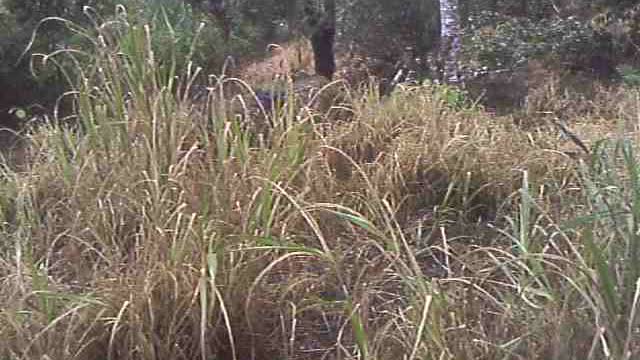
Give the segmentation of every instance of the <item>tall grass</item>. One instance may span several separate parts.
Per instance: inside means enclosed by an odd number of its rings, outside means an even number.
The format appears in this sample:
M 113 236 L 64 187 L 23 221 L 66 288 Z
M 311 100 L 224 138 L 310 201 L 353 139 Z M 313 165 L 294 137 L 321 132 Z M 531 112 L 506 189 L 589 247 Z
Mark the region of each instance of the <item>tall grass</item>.
M 52 121 L 31 130 L 25 168 L 19 172 L 4 168 L 0 190 L 0 275 L 0 359 L 270 359 L 274 358 L 423 359 L 632 359 L 638 356 L 637 325 L 638 288 L 637 243 L 638 169 L 632 142 L 598 149 L 581 163 L 546 147 L 560 144 L 554 134 L 521 132 L 509 121 L 492 118 L 450 96 L 451 90 L 427 84 L 401 88 L 382 100 L 373 89 L 362 94 L 349 90 L 349 113 L 320 111 L 289 87 L 285 109 L 256 110 L 250 85 L 227 76 L 205 77 L 181 51 L 164 48 L 165 57 L 158 55 L 152 24 L 140 27 L 128 22 L 124 8 L 119 17 L 92 29 L 73 28 L 90 44 L 89 50 L 61 52 L 46 59 L 85 57 L 81 60 L 57 64 L 83 64 L 64 68 L 69 80 L 72 121 Z M 198 83 L 206 85 L 206 101 L 194 101 L 190 95 Z

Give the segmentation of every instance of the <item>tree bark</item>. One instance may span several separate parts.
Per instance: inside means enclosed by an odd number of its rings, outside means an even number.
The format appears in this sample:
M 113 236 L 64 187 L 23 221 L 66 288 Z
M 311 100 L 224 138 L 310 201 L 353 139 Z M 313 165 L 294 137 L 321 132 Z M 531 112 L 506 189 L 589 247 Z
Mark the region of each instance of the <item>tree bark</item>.
M 336 11 L 335 0 L 324 0 L 324 13 L 321 20 L 314 27 L 311 37 L 311 42 L 314 54 L 314 62 L 316 74 L 323 76 L 330 80 L 332 79 L 336 69 L 334 47 L 336 31 Z
M 459 0 L 440 0 L 441 43 L 441 57 L 443 60 L 443 78 L 446 83 L 455 84 L 460 83 L 460 77 L 458 63 L 458 59 L 461 48 L 461 34 L 460 19 L 458 11 Z

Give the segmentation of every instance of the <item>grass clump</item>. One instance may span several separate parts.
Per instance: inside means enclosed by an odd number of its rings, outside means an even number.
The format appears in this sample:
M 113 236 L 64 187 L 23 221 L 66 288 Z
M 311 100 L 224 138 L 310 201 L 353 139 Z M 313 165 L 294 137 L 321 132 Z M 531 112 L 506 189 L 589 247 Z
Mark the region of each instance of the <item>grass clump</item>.
M 10 359 L 211 359 L 317 358 L 322 357 L 393 359 L 567 359 L 634 358 L 638 353 L 637 332 L 637 166 L 632 143 L 596 148 L 590 158 L 575 160 L 561 152 L 560 140 L 547 131 L 523 132 L 509 119 L 492 117 L 449 98 L 450 90 L 427 84 L 405 87 L 382 99 L 374 92 L 345 91 L 349 113 L 319 111 L 289 88 L 284 108 L 250 114 L 247 104 L 255 99 L 237 94 L 237 85 L 250 90 L 241 80 L 222 76 L 204 79 L 194 65 L 181 69 L 171 61 L 159 63 L 154 47 L 152 26 L 135 26 L 119 21 L 84 32 L 93 47 L 82 67 L 67 68 L 74 127 L 55 120 L 30 132 L 26 165 L 18 172 L 5 167 L 0 188 L 1 219 L 0 270 L 0 357 Z M 206 104 L 194 104 L 189 94 L 198 81 L 206 86 Z M 266 131 L 256 134 L 252 124 L 265 120 Z M 59 55 L 75 57 L 73 50 Z

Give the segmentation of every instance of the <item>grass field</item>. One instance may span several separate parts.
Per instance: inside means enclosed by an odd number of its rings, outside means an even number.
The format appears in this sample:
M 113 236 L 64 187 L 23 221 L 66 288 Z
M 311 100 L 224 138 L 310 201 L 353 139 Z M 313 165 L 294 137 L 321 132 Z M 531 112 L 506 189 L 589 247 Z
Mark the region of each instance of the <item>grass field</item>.
M 75 103 L 72 121 L 43 123 L 27 134 L 21 167 L 4 166 L 0 190 L 0 359 L 634 359 L 640 356 L 637 315 L 640 290 L 640 167 L 635 152 L 640 93 L 633 88 L 599 89 L 601 102 L 580 113 L 560 94 L 550 92 L 545 103 L 556 114 L 528 113 L 516 123 L 511 117 L 495 117 L 459 97 L 454 89 L 428 84 L 400 87 L 389 97 L 380 98 L 373 87 L 354 88 L 339 82 L 327 85 L 315 98 L 294 92 L 289 82 L 286 107 L 260 110 L 244 82 L 227 77 L 209 78 L 207 98 L 196 103 L 186 94 L 203 76 L 194 69 L 176 69 L 155 60 L 146 29 L 132 29 L 114 42 L 98 43 L 87 64 L 69 71 Z M 569 126 L 591 149 L 584 154 L 549 120 L 558 114 L 568 118 Z

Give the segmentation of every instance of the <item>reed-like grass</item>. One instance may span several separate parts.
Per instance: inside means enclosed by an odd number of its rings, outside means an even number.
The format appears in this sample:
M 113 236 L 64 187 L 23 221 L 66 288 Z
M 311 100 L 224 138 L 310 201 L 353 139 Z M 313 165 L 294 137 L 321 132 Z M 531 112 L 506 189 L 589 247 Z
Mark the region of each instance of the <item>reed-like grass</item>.
M 400 88 L 382 100 L 372 86 L 362 92 L 330 84 L 318 94 L 337 92 L 346 102 L 340 112 L 316 105 L 289 86 L 285 108 L 266 109 L 256 106 L 249 83 L 223 76 L 206 78 L 193 66 L 178 68 L 173 58 L 156 58 L 152 24 L 141 27 L 129 24 L 123 16 L 93 29 L 74 29 L 88 40 L 80 61 L 55 61 L 66 69 L 73 120 L 43 123 L 28 134 L 28 146 L 21 171 L 4 167 L 0 187 L 0 359 L 321 359 L 633 359 L 640 355 L 637 336 L 638 278 L 638 168 L 632 140 L 595 146 L 590 157 L 575 159 L 563 153 L 563 142 L 551 130 L 523 132 L 508 119 L 491 117 L 470 105 L 451 103 L 451 90 L 428 84 Z M 190 95 L 197 82 L 207 87 L 206 99 L 195 102 Z M 77 59 L 79 52 L 67 51 L 46 59 Z

